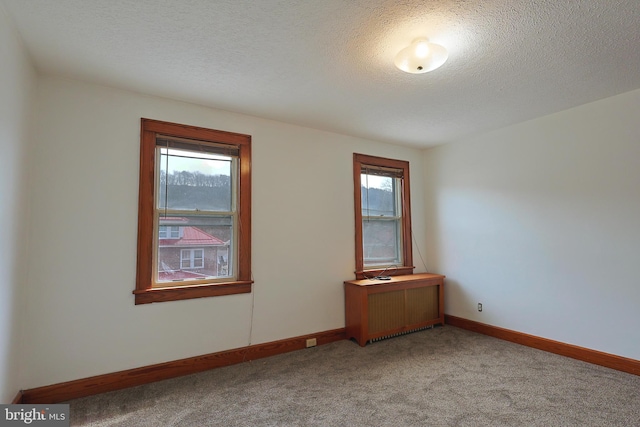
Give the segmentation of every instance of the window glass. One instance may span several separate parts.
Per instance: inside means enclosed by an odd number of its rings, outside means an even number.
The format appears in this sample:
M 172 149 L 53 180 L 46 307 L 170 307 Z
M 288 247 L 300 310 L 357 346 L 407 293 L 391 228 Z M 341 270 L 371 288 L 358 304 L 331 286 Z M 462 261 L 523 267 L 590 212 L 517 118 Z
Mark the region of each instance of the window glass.
M 216 211 L 231 212 L 232 200 L 232 157 L 181 150 L 158 147 L 160 168 L 159 175 L 159 193 L 157 199 L 157 206 L 160 209 Z
M 197 215 L 165 216 L 160 212 L 159 224 L 175 224 L 176 226 L 161 225 L 160 228 L 165 227 L 172 230 L 181 230 L 181 236 L 179 240 L 163 238 L 160 233 L 157 242 L 156 254 L 157 253 L 155 282 L 158 287 L 170 283 L 174 285 L 180 281 L 189 281 L 207 279 L 226 279 L 234 277 L 234 264 L 229 265 L 227 257 L 234 249 L 233 217 L 229 215 L 219 215 L 211 216 Z M 181 270 L 199 268 L 197 275 L 192 270 L 186 274 L 182 274 Z M 186 249 L 184 248 L 198 246 L 198 249 Z
M 401 245 L 399 221 L 393 220 L 363 220 L 363 244 L 364 266 L 394 265 L 401 264 Z
M 169 237 L 173 239 L 179 238 L 180 236 L 180 228 L 178 227 L 168 227 L 169 229 Z
M 371 174 L 361 174 L 362 216 L 395 216 L 397 211 L 396 185 L 395 178 L 379 176 Z
M 396 265 L 402 262 L 402 255 L 401 210 L 398 205 L 401 201 L 397 197 L 400 192 L 400 179 L 392 177 L 369 174 L 361 174 L 363 254 L 364 266 Z
M 158 183 L 156 199 L 158 237 L 155 248 L 156 257 L 154 277 L 154 286 L 189 284 L 194 281 L 210 280 L 217 281 L 235 277 L 233 263 L 224 262 L 224 268 L 219 261 L 221 256 L 236 252 L 233 229 L 236 219 L 235 203 L 237 199 L 234 195 L 237 157 L 199 151 L 200 143 L 163 137 L 156 149 Z M 206 247 L 198 252 L 193 249 L 184 249 L 195 245 Z M 181 148 L 167 148 L 173 144 Z

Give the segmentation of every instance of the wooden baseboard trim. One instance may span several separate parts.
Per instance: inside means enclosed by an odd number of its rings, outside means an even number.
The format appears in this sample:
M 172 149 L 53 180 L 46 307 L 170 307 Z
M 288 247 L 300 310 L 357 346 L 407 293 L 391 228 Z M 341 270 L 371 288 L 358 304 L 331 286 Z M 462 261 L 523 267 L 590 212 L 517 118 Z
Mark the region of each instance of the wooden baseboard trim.
M 445 323 L 449 325 L 512 342 L 541 350 L 610 368 L 620 371 L 636 375 L 640 375 L 640 361 L 573 345 L 547 339 L 474 321 L 450 315 L 445 315 Z
M 78 398 L 140 385 L 191 374 L 208 370 L 272 356 L 306 348 L 306 340 L 310 338 L 316 338 L 318 346 L 346 339 L 345 328 L 332 330 L 266 343 L 163 363 L 61 383 L 25 390 L 21 393 L 21 402 L 29 404 L 42 403 L 52 404 Z
M 21 391 L 20 390 L 11 402 L 11 404 L 19 404 L 23 403 L 23 392 Z

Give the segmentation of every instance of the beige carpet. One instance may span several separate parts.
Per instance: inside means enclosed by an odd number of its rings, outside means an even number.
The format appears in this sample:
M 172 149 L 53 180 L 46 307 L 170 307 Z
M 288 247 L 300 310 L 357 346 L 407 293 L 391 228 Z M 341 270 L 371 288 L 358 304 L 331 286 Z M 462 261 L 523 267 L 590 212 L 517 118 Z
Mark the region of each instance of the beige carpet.
M 444 326 L 374 343 L 362 348 L 348 340 L 184 377 L 71 401 L 71 425 L 84 426 L 438 426 L 640 426 L 640 377 L 589 364 L 459 329 L 451 326 Z

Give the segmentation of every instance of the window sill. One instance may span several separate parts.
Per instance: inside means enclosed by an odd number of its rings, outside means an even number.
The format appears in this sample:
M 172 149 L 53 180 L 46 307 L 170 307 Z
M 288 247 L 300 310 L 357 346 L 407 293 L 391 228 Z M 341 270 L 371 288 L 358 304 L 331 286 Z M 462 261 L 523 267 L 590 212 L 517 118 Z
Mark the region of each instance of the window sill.
M 380 275 L 391 276 L 405 275 L 409 275 L 413 274 L 414 266 L 403 266 L 401 267 L 396 267 L 392 269 L 389 268 L 385 269 L 384 268 L 367 270 L 361 271 L 355 271 L 356 279 L 360 280 Z
M 236 281 L 231 282 L 211 284 L 173 287 L 152 288 L 141 290 L 134 290 L 135 300 L 135 305 L 171 301 L 218 296 L 246 293 L 251 293 L 253 281 Z

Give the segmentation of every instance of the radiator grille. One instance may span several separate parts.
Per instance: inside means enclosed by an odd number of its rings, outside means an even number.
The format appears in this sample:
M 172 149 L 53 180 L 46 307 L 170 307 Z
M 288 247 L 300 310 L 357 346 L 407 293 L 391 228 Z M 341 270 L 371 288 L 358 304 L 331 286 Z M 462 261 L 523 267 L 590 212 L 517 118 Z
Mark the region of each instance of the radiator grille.
M 435 325 L 430 325 L 428 326 L 420 327 L 402 332 L 394 333 L 378 337 L 370 339 L 369 342 L 374 342 L 383 340 L 394 337 L 412 333 L 417 332 L 428 329 L 433 329 Z
M 405 311 L 404 313 L 405 299 L 404 290 L 387 292 L 368 295 L 369 313 L 369 334 L 373 334 L 384 331 L 401 327 L 405 324 Z
M 368 299 L 369 310 L 368 315 L 369 328 L 368 333 L 373 335 L 387 331 L 397 330 L 391 333 L 371 340 L 375 341 L 386 338 L 425 329 L 433 325 L 424 325 L 439 319 L 439 302 L 438 287 L 433 286 L 369 294 Z
M 407 324 L 410 325 L 435 319 L 439 317 L 438 287 L 432 286 L 430 287 L 426 287 L 410 289 L 406 289 L 406 304 Z

